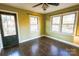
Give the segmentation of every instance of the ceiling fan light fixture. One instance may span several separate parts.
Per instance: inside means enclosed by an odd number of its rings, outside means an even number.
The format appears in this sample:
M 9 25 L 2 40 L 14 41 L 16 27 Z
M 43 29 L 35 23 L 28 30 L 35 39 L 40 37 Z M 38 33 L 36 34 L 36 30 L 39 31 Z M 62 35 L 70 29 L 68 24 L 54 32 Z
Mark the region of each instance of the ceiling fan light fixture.
M 40 3 L 33 6 L 34 7 L 38 7 L 36 6 L 42 5 L 42 8 L 44 11 L 48 9 L 47 8 L 50 6 L 48 5 L 58 6 L 60 4 L 58 3 Z
M 42 6 L 43 10 L 45 10 L 49 7 L 48 6 L 47 4 L 43 4 Z

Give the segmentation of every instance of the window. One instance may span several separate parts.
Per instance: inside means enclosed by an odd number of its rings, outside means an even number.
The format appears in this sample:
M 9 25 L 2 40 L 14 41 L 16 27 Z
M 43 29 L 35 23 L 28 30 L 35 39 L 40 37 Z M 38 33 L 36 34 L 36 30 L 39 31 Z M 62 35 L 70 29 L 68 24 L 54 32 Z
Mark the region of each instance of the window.
M 5 15 L 1 14 L 2 22 L 3 29 L 4 35 L 5 36 L 16 35 L 15 22 L 15 17 L 12 15 Z
M 74 30 L 74 24 L 75 18 L 75 14 L 71 14 L 67 15 L 64 15 L 63 17 L 62 28 L 62 32 L 67 33 L 68 33 L 72 34 Z
M 59 32 L 60 28 L 60 16 L 55 16 L 57 17 L 52 17 L 52 31 L 56 31 Z
M 74 30 L 74 27 L 75 23 L 74 25 L 75 21 L 75 13 L 70 14 L 62 15 L 60 16 L 52 17 L 52 31 L 60 32 L 64 33 L 73 34 Z
M 38 17 L 34 16 L 30 16 L 30 31 L 33 32 L 38 32 Z

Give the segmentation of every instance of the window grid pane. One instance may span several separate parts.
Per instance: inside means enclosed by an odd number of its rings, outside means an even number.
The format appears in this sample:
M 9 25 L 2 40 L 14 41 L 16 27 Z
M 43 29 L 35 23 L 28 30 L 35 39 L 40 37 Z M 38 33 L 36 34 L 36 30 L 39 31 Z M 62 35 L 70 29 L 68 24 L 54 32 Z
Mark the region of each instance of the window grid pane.
M 62 29 L 63 34 L 64 33 L 73 34 L 74 30 L 74 26 L 75 18 L 75 14 L 68 14 L 70 15 L 65 15 L 63 16 Z
M 52 31 L 56 31 L 59 32 L 60 31 L 59 28 L 60 30 L 60 25 L 52 25 Z
M 56 16 L 58 17 L 54 17 L 53 16 L 52 21 L 53 19 L 52 24 L 60 24 L 60 16 Z
M 55 16 L 57 17 L 52 17 L 52 31 L 54 31 L 59 32 L 60 30 L 60 16 Z
M 33 32 L 38 32 L 38 18 L 36 17 L 30 17 L 30 31 Z
M 75 18 L 75 14 L 71 14 L 63 16 L 63 24 L 74 24 Z
M 38 24 L 37 18 L 35 17 L 30 17 L 30 24 Z
M 16 35 L 15 22 L 14 16 L 10 15 L 1 15 L 2 20 L 2 24 L 3 28 L 4 36 Z
M 75 13 L 71 14 L 65 15 L 64 16 L 62 15 L 63 18 L 59 17 L 61 16 L 56 17 L 52 17 L 52 31 L 54 31 L 59 32 L 59 31 L 63 33 L 73 34 L 74 30 L 75 18 Z
M 71 33 L 72 35 L 73 31 L 73 27 L 75 26 L 71 25 L 62 25 L 62 32 L 65 33 Z
M 31 24 L 30 29 L 32 32 L 37 32 L 38 30 L 38 25 L 32 25 Z

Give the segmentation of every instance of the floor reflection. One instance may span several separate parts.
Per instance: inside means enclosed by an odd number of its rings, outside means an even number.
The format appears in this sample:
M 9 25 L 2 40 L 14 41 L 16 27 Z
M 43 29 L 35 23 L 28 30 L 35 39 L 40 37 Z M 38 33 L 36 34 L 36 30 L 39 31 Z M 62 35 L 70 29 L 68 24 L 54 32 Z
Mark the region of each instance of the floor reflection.
M 58 48 L 57 47 L 52 45 L 50 48 L 51 54 L 55 56 L 58 55 Z
M 59 56 L 70 56 L 71 55 L 70 52 L 67 51 L 63 49 L 60 49 L 59 54 Z
M 70 52 L 69 52 L 65 49 L 60 48 L 53 45 L 51 46 L 51 50 L 50 50 L 52 55 L 57 56 L 70 56 Z
M 38 44 L 34 44 L 34 46 L 33 44 L 31 48 L 32 54 L 32 55 L 36 55 L 37 51 L 38 51 L 39 45 Z
M 21 51 L 16 50 L 18 51 L 13 51 L 8 54 L 8 56 L 19 56 L 23 55 L 19 52 Z
M 41 37 L 41 38 L 33 40 L 19 44 L 19 46 L 15 46 L 10 48 L 4 49 L 2 50 L 0 55 L 3 56 L 79 56 L 79 48 L 75 47 L 71 45 L 70 45 L 60 42 L 44 37 Z

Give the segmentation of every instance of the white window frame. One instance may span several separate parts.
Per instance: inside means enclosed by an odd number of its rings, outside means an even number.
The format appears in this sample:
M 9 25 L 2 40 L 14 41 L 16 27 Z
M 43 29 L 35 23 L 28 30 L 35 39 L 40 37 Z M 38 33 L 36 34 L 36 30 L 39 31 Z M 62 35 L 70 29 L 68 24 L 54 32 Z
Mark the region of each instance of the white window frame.
M 70 24 L 69 25 L 73 25 L 73 33 L 66 33 L 64 34 L 69 34 L 73 35 L 74 33 L 75 24 L 76 20 L 76 13 L 68 13 L 70 14 L 65 14 L 61 17 L 63 18 L 63 16 L 68 15 L 75 14 L 75 17 L 74 24 Z M 62 22 L 61 26 L 66 25 L 68 25 L 68 24 L 63 24 L 63 20 L 62 18 Z M 62 27 L 61 30 L 62 34 L 63 33 L 65 32 L 62 32 Z
M 56 16 L 51 16 L 51 29 L 53 32 L 52 27 L 54 25 L 59 25 L 59 31 L 54 31 L 56 32 L 60 32 L 60 29 L 61 21 L 60 21 L 60 24 L 54 24 L 52 23 L 53 19 L 53 17 L 60 17 L 60 20 L 61 20 L 61 17 L 60 15 L 54 15 Z
M 70 12 L 57 15 L 50 16 L 51 22 L 51 28 L 52 26 L 52 17 L 58 16 L 62 17 L 61 18 L 60 22 L 61 20 L 60 28 L 59 32 L 55 31 L 54 32 L 62 34 L 70 35 L 74 35 L 74 31 L 77 30 L 75 28 L 77 25 L 77 16 L 76 18 L 78 11 L 73 11 L 75 12 Z M 62 32 L 62 26 L 63 16 L 65 15 L 69 15 L 70 14 L 75 14 L 75 18 L 74 22 L 73 33 L 66 33 Z M 52 28 L 50 29 L 52 30 Z M 52 31 L 52 32 L 53 32 L 54 31 Z
M 38 30 L 35 30 L 35 31 L 31 31 L 31 25 L 35 25 L 35 24 L 30 24 L 30 31 L 32 34 L 33 32 L 39 32 L 39 23 L 38 23 L 39 17 L 38 16 L 33 16 L 33 15 L 31 15 L 29 16 L 29 20 L 30 20 L 30 17 L 34 17 L 37 18 L 37 24 L 36 24 L 37 25 L 37 28 Z M 30 21 L 29 22 L 30 22 Z

